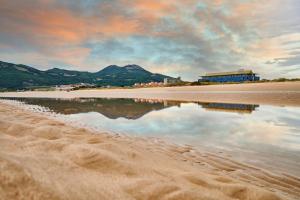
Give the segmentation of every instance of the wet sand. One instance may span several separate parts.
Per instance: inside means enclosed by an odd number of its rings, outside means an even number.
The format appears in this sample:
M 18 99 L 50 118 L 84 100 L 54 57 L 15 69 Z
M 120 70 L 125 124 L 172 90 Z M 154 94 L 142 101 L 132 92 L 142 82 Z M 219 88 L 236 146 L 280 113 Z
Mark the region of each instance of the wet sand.
M 126 98 L 136 98 L 153 99 L 170 100 L 185 101 L 208 102 L 233 103 L 252 104 L 277 105 L 278 106 L 300 106 L 300 82 L 280 82 L 276 83 L 258 83 L 236 84 L 219 85 L 199 86 L 173 87 L 144 88 L 134 89 L 107 89 L 81 90 L 68 92 L 60 91 L 38 92 L 14 92 L 0 93 L 0 97 L 29 97 L 52 98 L 77 98 L 82 97 L 91 98 L 95 97 Z
M 189 146 L 178 146 L 166 143 L 157 139 L 134 138 L 106 133 L 98 133 L 85 129 L 73 127 L 39 113 L 30 112 L 16 106 L 0 103 L 0 199 L 86 199 L 99 199 L 103 200 L 120 199 L 128 200 L 137 199 L 144 199 L 187 200 L 191 199 L 224 200 L 236 199 L 259 200 L 298 199 L 300 195 L 300 178 L 290 176 L 286 174 L 276 174 L 238 162 L 220 155 L 197 151 Z

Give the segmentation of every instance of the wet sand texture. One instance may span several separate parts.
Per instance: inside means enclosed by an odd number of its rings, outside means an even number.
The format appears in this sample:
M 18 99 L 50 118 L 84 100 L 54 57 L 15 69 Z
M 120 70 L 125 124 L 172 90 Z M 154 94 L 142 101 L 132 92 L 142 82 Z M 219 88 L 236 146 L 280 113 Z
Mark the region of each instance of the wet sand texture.
M 39 114 L 26 111 L 14 106 L 0 103 L 0 200 L 37 199 L 87 199 L 91 200 L 96 199 L 106 200 L 117 199 L 127 200 L 140 199 L 155 200 L 159 199 L 168 200 L 196 199 L 211 200 L 226 200 L 235 199 L 260 200 L 299 199 L 300 193 L 300 179 L 287 175 L 278 175 L 213 154 L 197 151 L 188 146 L 177 146 L 154 140 L 139 138 L 134 138 L 104 133 L 95 134 L 85 129 L 72 127 Z

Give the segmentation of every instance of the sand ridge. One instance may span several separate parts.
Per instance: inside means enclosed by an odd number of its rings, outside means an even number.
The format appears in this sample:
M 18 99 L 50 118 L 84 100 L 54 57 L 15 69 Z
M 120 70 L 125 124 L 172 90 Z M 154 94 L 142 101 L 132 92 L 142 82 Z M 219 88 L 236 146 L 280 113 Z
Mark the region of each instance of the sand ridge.
M 253 166 L 246 165 L 218 155 L 206 152 L 200 152 L 189 146 L 178 146 L 165 143 L 161 141 L 144 138 L 134 138 L 106 133 L 94 133 L 86 129 L 73 127 L 46 117 L 40 114 L 23 110 L 19 107 L 0 103 L 0 199 L 79 199 L 122 199 L 126 200 L 141 199 L 154 200 L 158 199 L 171 200 L 187 199 L 228 200 L 237 199 L 260 200 L 297 199 L 300 195 L 300 179 L 287 175 L 276 175 Z

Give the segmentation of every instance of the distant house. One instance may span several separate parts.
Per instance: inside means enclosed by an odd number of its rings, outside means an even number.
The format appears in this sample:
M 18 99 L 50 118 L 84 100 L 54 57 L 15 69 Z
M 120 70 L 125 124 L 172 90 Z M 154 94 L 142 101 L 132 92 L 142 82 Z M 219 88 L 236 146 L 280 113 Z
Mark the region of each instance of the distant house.
M 257 76 L 256 72 L 255 74 L 252 70 L 243 70 L 242 68 L 242 70 L 227 72 L 209 73 L 208 73 L 200 78 L 198 81 L 199 82 L 239 82 L 254 81 L 258 81 L 261 79 Z
M 179 78 L 164 78 L 164 85 L 174 84 L 181 83 L 182 82 L 181 77 L 177 77 Z
M 70 91 L 74 89 L 75 87 L 71 85 L 58 85 L 60 86 L 56 86 L 55 89 L 55 90 L 60 91 Z
M 136 83 L 135 82 L 134 87 L 157 87 L 165 85 L 161 82 L 150 82 L 148 83 Z

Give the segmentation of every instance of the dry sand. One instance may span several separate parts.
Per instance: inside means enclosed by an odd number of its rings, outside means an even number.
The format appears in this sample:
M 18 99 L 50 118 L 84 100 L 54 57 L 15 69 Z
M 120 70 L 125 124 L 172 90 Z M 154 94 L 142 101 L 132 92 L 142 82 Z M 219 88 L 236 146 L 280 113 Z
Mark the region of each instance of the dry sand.
M 122 199 L 127 200 L 139 199 L 156 200 L 160 199 L 169 200 L 187 200 L 191 199 L 212 200 L 227 200 L 231 199 L 260 200 L 299 199 L 300 193 L 300 179 L 287 175 L 276 175 L 254 167 L 246 165 L 224 157 L 206 152 L 199 152 L 188 146 L 182 147 L 142 138 L 134 138 L 103 133 L 93 133 L 88 130 L 69 126 L 61 122 L 56 121 L 38 113 L 33 113 L 11 105 L 0 103 L 0 200 L 33 199 L 90 199 L 105 200 Z
M 132 89 L 107 89 L 87 90 L 83 90 L 67 92 L 54 91 L 44 92 L 14 92 L 0 93 L 0 97 L 35 97 L 58 98 L 99 97 L 124 98 L 136 98 L 155 99 L 170 100 L 187 101 L 210 102 L 235 103 L 254 104 L 264 104 L 284 106 L 300 106 L 300 82 L 280 82 L 276 83 L 258 83 L 236 84 L 219 85 L 199 86 L 175 87 L 148 88 Z

